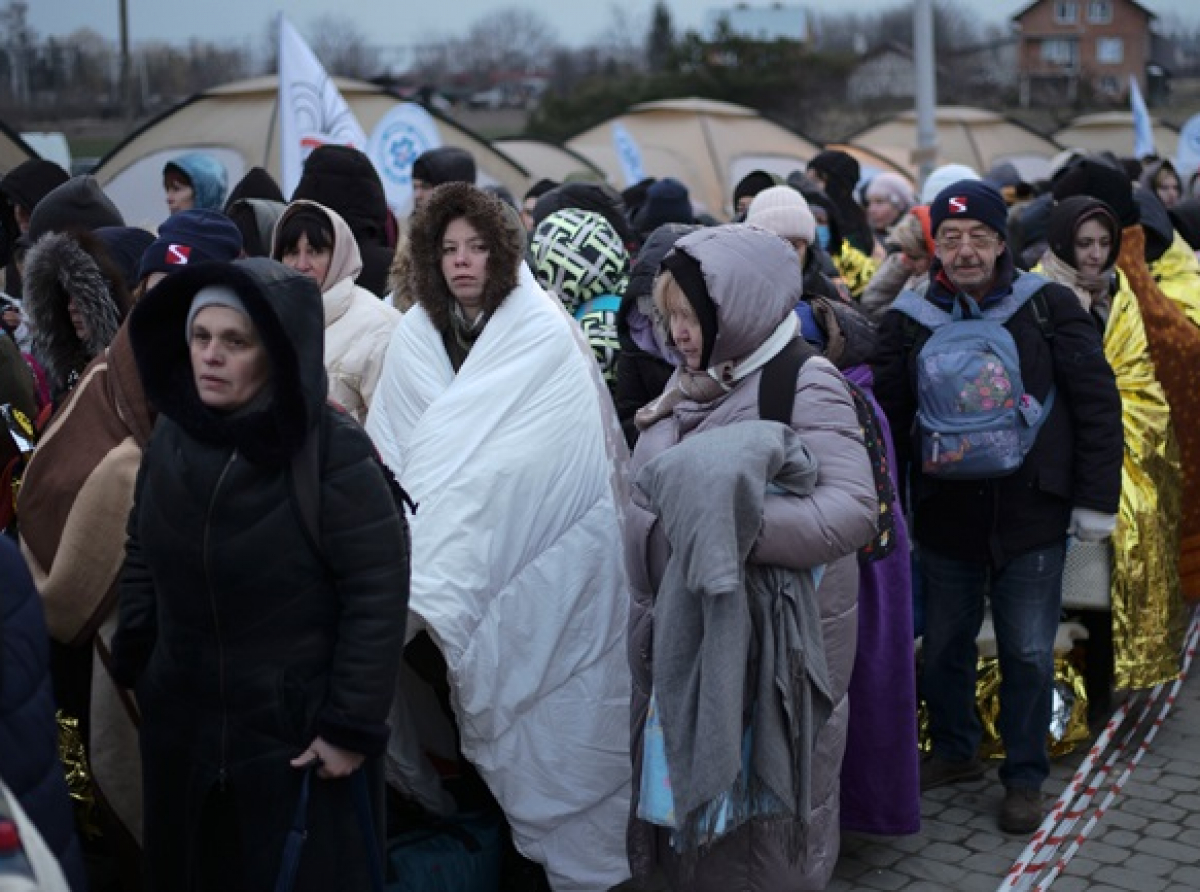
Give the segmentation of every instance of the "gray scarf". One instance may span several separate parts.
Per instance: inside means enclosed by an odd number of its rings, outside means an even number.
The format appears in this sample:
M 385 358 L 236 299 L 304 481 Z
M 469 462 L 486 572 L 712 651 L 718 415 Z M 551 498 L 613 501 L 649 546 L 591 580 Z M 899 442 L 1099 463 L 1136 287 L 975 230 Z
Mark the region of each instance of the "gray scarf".
M 761 526 L 767 487 L 773 483 L 794 496 L 810 495 L 816 485 L 817 463 L 794 430 L 776 422 L 746 421 L 695 434 L 649 461 L 635 483 L 658 518 L 673 550 L 655 600 L 654 694 L 663 732 L 677 820 L 676 847 L 686 858 L 699 854 L 718 837 L 753 819 L 773 816 L 793 819 L 786 829 L 789 854 L 797 859 L 809 814 L 811 752 L 816 735 L 832 711 L 819 611 L 811 574 L 746 563 Z M 750 733 L 749 762 L 744 764 L 743 749 L 747 727 Z

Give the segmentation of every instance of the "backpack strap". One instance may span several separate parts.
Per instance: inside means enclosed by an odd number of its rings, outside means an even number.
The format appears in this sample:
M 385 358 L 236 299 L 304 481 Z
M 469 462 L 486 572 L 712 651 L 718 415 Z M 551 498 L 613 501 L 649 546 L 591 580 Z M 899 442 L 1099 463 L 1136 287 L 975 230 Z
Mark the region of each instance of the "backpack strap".
M 329 423 L 323 414 L 319 424 L 311 429 L 299 451 L 293 456 L 289 469 L 289 496 L 309 548 L 317 556 L 325 570 L 332 576 L 332 569 L 321 544 L 320 529 L 320 494 L 322 461 Z M 407 508 L 415 516 L 418 506 L 403 488 L 375 450 L 373 455 L 396 504 L 406 531 L 408 528 L 403 508 Z
M 801 369 L 808 358 L 817 355 L 817 351 L 800 337 L 796 337 L 765 364 L 760 375 L 758 396 L 759 416 L 764 420 L 790 424 L 795 400 L 796 382 Z
M 1055 336 L 1055 330 L 1048 306 L 1046 302 L 1045 291 L 1044 287 L 1038 290 L 1029 300 L 1032 312 L 1045 340 L 1052 341 Z

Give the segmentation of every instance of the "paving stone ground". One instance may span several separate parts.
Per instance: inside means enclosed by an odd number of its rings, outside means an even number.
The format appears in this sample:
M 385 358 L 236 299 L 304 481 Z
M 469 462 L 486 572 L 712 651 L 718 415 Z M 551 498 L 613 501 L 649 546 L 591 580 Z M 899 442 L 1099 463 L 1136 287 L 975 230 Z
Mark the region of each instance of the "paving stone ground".
M 1167 718 L 1125 786 L 1064 871 L 1048 888 L 1054 892 L 1193 892 L 1200 890 L 1200 667 L 1194 666 Z M 845 834 L 837 867 L 827 892 L 996 892 L 1029 840 L 1003 834 L 995 824 L 1003 793 L 994 768 L 982 779 L 932 790 L 923 795 L 921 834 L 896 839 Z M 1068 785 L 1087 752 L 1077 752 L 1052 762 L 1051 776 L 1045 787 L 1048 809 Z

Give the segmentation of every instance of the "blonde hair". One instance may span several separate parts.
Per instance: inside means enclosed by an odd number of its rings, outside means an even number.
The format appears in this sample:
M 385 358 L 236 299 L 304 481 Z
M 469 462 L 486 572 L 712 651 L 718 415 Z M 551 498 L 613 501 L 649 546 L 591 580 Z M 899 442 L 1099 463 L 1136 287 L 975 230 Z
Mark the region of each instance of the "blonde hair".
M 895 242 L 904 253 L 917 258 L 925 258 L 929 256 L 928 247 L 925 238 L 921 221 L 912 212 L 902 216 L 900 220 L 894 225 L 889 234 L 890 239 Z
M 695 311 L 686 295 L 672 273 L 664 269 L 655 279 L 652 292 L 654 313 L 651 320 L 659 344 L 663 346 L 673 346 L 674 342 L 671 334 L 669 320 L 672 313 L 689 315 L 695 319 Z
M 653 299 L 656 311 L 665 319 L 669 316 L 672 310 L 678 312 L 684 307 L 689 312 L 693 312 L 689 301 L 671 272 L 667 270 L 662 270 L 655 279 L 653 287 Z

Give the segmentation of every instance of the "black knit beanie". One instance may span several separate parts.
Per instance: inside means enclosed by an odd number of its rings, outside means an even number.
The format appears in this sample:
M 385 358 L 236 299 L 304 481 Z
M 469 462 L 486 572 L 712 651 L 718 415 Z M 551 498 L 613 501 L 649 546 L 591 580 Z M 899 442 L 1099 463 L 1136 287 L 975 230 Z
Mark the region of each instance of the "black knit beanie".
M 1115 212 L 1123 228 L 1140 223 L 1140 212 L 1133 196 L 1132 183 L 1124 171 L 1092 158 L 1085 157 L 1071 164 L 1056 180 L 1053 187 L 1053 194 L 1056 201 L 1062 201 L 1074 195 L 1088 195 L 1104 202 Z

